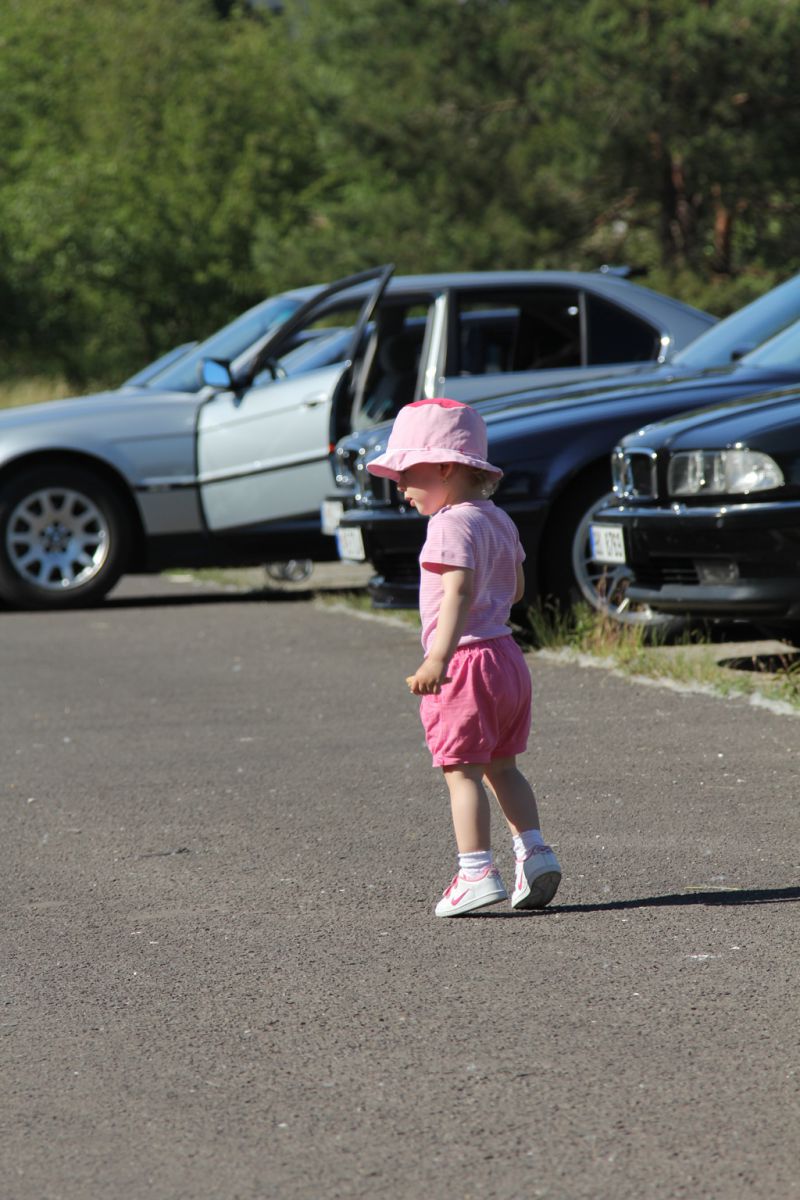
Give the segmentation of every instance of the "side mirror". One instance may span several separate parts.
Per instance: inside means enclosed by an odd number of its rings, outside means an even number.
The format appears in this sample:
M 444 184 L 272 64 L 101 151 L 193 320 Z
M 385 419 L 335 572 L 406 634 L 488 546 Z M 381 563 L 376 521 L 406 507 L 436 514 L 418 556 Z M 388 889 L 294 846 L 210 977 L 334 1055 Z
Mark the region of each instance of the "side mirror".
M 233 389 L 234 385 L 230 369 L 230 365 L 227 361 L 212 359 L 203 359 L 202 364 L 202 380 L 205 385 L 221 390 Z

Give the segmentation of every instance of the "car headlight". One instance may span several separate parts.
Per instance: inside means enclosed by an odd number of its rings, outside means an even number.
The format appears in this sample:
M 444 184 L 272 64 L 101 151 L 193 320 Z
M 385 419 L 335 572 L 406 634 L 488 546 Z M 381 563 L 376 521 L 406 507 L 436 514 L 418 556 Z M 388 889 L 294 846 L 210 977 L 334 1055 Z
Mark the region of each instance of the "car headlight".
M 744 449 L 713 451 L 696 450 L 676 453 L 670 460 L 667 479 L 669 495 L 688 496 L 719 494 L 742 494 L 770 490 L 783 485 L 784 477 L 779 465 L 766 453 Z

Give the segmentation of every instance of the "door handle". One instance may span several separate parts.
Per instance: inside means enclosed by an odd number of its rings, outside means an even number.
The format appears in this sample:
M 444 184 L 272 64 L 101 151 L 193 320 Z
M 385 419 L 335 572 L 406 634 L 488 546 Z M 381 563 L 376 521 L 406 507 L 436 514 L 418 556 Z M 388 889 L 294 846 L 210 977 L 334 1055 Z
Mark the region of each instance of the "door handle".
M 311 408 L 317 407 L 324 403 L 327 399 L 327 393 L 320 393 L 305 397 L 302 402 L 302 407 Z

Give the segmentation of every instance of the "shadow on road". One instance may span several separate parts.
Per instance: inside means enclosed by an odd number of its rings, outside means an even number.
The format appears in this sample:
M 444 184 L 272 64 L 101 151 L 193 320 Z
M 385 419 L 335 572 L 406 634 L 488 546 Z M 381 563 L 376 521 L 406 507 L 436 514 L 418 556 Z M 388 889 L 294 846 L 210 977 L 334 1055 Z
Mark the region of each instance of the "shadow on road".
M 547 909 L 524 912 L 481 911 L 466 915 L 460 919 L 488 918 L 499 919 L 523 916 L 538 917 L 598 912 L 609 912 L 652 907 L 719 906 L 739 906 L 800 901 L 800 886 L 774 889 L 752 889 L 702 890 L 640 898 L 584 904 L 566 905 L 551 904 Z
M 121 609 L 178 607 L 219 604 L 230 605 L 262 604 L 276 602 L 310 601 L 315 597 L 314 589 L 290 590 L 266 589 L 243 592 L 187 592 L 174 595 L 167 595 L 108 597 L 96 611 L 107 611 Z M 334 589 L 325 594 L 338 594 Z M 349 589 L 342 589 L 342 595 Z
M 243 592 L 203 591 L 166 594 L 109 596 L 96 605 L 89 605 L 60 610 L 58 615 L 95 613 L 100 614 L 123 610 L 156 608 L 158 609 L 215 605 L 246 605 L 313 601 L 319 594 L 328 597 L 353 595 L 354 588 L 341 587 L 321 590 L 312 588 L 295 590 L 263 589 Z M 26 610 L 13 609 L 0 604 L 0 614 L 18 615 Z M 48 615 L 49 610 L 27 610 L 27 614 L 40 617 Z

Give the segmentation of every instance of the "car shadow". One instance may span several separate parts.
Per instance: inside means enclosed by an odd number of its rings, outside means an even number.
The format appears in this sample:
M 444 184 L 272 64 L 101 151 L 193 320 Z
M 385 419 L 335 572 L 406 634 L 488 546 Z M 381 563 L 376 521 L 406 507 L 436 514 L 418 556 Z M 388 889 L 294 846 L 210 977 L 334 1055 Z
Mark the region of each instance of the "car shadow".
M 745 656 L 740 656 L 718 660 L 718 666 L 736 670 L 760 673 L 776 674 L 797 669 L 800 665 L 800 652 L 787 644 L 786 653 L 761 653 Z
M 484 910 L 466 914 L 461 919 L 479 918 L 506 919 L 523 916 L 538 917 L 587 913 L 622 911 L 641 908 L 706 906 L 711 907 L 739 907 L 762 904 L 795 902 L 800 901 L 800 885 L 775 889 L 761 888 L 753 889 L 697 890 L 646 897 L 581 904 L 551 904 L 545 909 L 510 912 Z
M 175 595 L 160 594 L 149 596 L 138 596 L 108 597 L 93 611 L 106 611 L 141 608 L 161 608 L 212 605 L 251 605 L 268 603 L 307 602 L 313 599 L 317 593 L 312 589 L 304 589 L 296 591 L 283 591 L 276 589 L 263 589 L 250 592 L 188 592 Z M 334 589 L 325 594 L 337 594 Z M 342 589 L 341 594 L 345 594 L 346 589 Z
M 287 590 L 265 588 L 242 592 L 204 591 L 180 592 L 176 594 L 160 593 L 116 596 L 112 594 L 96 604 L 60 610 L 59 615 L 92 613 L 99 614 L 132 609 L 149 609 L 219 605 L 257 605 L 276 603 L 309 602 L 321 596 L 336 598 L 350 596 L 359 590 L 352 587 L 318 589 L 310 588 Z M 0 603 L 0 615 L 26 613 L 37 615 L 47 615 L 48 610 L 27 610 L 14 608 Z

